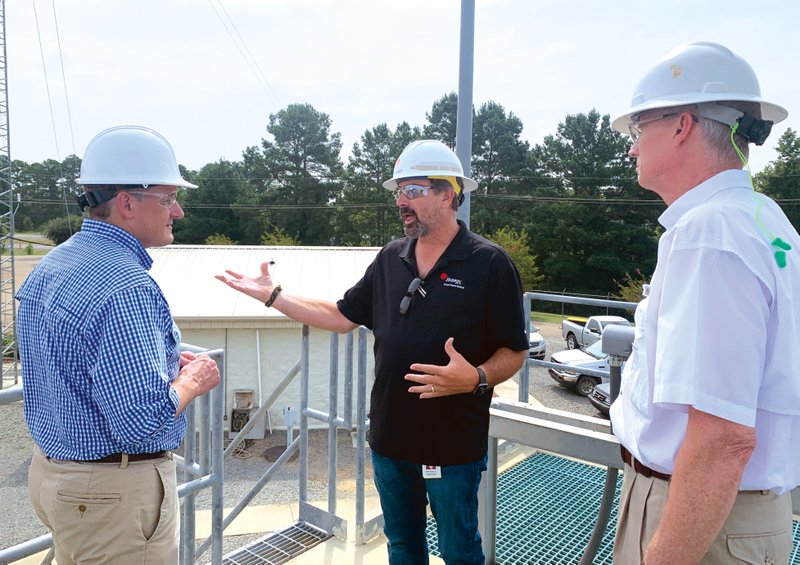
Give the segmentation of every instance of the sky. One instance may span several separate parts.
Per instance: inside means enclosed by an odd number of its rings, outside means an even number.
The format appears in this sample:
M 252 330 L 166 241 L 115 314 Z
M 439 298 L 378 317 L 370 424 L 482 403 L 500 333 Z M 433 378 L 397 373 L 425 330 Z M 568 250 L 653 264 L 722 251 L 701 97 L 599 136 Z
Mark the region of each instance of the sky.
M 11 158 L 31 162 L 82 154 L 93 136 L 107 127 L 124 124 L 144 125 L 159 131 L 172 143 L 180 163 L 193 170 L 220 159 L 240 160 L 244 149 L 266 139 L 269 116 L 294 103 L 308 103 L 331 118 L 333 132 L 341 133 L 344 160 L 364 132 L 383 122 L 393 129 L 402 122 L 423 126 L 433 103 L 447 93 L 458 91 L 461 0 L 12 0 L 5 7 Z M 800 131 L 800 79 L 798 75 L 800 3 L 792 0 L 610 1 L 580 0 L 475 0 L 473 104 L 495 101 L 523 121 L 523 138 L 533 145 L 554 133 L 566 116 L 595 109 L 614 118 L 626 111 L 634 86 L 652 64 L 677 45 L 691 41 L 716 41 L 748 60 L 758 76 L 763 98 L 788 108 L 790 118 L 775 126 L 765 145 L 751 149 L 751 165 L 755 173 L 776 157 L 774 147 L 787 126 Z

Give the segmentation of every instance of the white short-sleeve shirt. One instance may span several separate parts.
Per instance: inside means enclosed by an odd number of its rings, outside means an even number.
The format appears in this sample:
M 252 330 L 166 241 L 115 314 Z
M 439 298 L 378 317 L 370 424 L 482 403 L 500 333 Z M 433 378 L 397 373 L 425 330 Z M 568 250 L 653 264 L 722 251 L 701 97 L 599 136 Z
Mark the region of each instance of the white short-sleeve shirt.
M 632 455 L 651 468 L 671 475 L 675 459 L 685 435 L 689 407 L 756 429 L 757 446 L 744 471 L 740 489 L 785 492 L 800 484 L 800 285 L 800 237 L 778 206 L 771 199 L 752 191 L 747 171 L 728 169 L 682 195 L 658 219 L 666 230 L 659 241 L 658 260 L 647 297 L 640 303 L 635 315 L 636 331 L 632 354 L 623 371 L 620 396 L 610 409 L 614 432 Z M 772 242 L 777 236 L 790 245 L 785 268 L 778 267 Z

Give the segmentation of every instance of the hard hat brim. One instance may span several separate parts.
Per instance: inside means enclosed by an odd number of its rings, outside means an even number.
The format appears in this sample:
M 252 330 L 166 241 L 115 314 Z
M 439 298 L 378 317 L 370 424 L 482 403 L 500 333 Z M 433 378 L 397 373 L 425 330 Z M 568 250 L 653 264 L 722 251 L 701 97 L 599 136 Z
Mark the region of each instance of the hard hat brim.
M 134 181 L 126 182 L 117 177 L 113 179 L 93 178 L 80 178 L 75 180 L 76 184 L 83 185 L 142 185 L 141 181 Z M 182 179 L 178 180 L 172 179 L 168 180 L 147 182 L 148 186 L 172 186 L 184 188 L 188 188 L 195 189 L 199 186 Z
M 631 107 L 626 113 L 614 119 L 611 124 L 612 128 L 616 131 L 627 135 L 629 131 L 628 127 L 634 116 L 646 111 L 662 108 L 666 108 L 711 102 L 737 101 L 758 103 L 761 107 L 762 119 L 778 123 L 788 118 L 788 111 L 781 106 L 758 98 L 751 98 L 731 96 L 723 99 L 717 94 L 710 93 L 705 95 L 699 94 L 689 101 L 685 98 L 678 100 L 667 98 L 649 100 L 647 103 Z

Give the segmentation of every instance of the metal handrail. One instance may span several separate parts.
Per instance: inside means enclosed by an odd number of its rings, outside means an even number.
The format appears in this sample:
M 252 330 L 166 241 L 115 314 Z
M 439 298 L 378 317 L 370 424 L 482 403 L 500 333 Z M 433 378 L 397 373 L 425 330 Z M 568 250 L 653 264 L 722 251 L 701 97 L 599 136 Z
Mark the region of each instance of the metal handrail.
M 195 519 L 194 504 L 196 493 L 209 487 L 212 492 L 211 533 L 209 537 L 211 548 L 211 562 L 219 565 L 222 561 L 223 455 L 223 431 L 224 395 L 222 386 L 218 386 L 208 394 L 196 399 L 187 406 L 187 431 L 183 458 L 174 454 L 176 461 L 187 469 L 187 481 L 177 487 L 178 496 L 184 499 L 181 524 L 180 561 L 181 565 L 193 565 L 202 551 L 195 551 Z M 26 558 L 52 547 L 52 534 L 48 533 L 4 549 L 0 551 L 0 563 L 9 563 Z M 207 354 L 220 366 L 221 378 L 224 382 L 224 350 L 208 350 L 187 344 L 181 344 L 181 350 Z M 197 468 L 194 461 L 195 443 L 195 411 L 198 405 L 207 417 L 200 418 L 200 422 L 208 423 L 200 426 L 200 454 L 201 465 Z M 0 405 L 24 400 L 21 386 L 0 391 Z M 52 559 L 51 551 L 42 563 L 50 563 Z

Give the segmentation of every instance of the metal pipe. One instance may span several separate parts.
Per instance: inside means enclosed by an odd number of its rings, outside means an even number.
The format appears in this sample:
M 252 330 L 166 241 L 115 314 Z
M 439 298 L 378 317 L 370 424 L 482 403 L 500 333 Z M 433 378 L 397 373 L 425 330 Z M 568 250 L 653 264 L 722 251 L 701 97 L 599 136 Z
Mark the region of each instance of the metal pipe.
M 299 500 L 302 502 L 307 502 L 308 490 L 308 419 L 307 413 L 309 400 L 309 350 L 310 345 L 309 332 L 309 326 L 303 325 L 302 329 L 301 346 L 301 363 L 300 398 L 301 405 L 300 418 L 300 436 L 299 485 Z
M 214 481 L 212 485 L 212 512 L 211 516 L 212 564 L 221 564 L 223 553 L 223 535 L 224 530 L 223 521 L 224 499 L 224 438 L 223 423 L 225 411 L 225 393 L 222 385 L 213 390 L 211 395 L 213 409 L 211 422 L 213 423 L 211 442 L 211 464 Z M 224 383 L 225 357 L 224 350 L 216 354 L 219 358 L 219 365 L 221 369 L 221 382 Z
M 195 546 L 196 532 L 195 515 L 196 511 L 194 490 L 184 488 L 185 498 L 181 508 L 181 532 L 180 563 L 184 565 L 190 565 L 195 562 Z M 184 439 L 184 460 L 189 464 L 184 469 L 184 484 L 194 485 L 193 477 L 191 473 L 191 468 L 199 468 L 195 462 L 196 446 L 196 436 L 195 432 L 196 420 L 196 407 L 195 402 L 191 402 L 186 409 L 187 429 Z M 180 496 L 181 490 L 179 486 L 178 491 Z
M 337 416 L 338 392 L 338 380 L 339 334 L 331 331 L 330 342 L 329 400 L 329 414 L 330 412 L 328 431 L 328 512 L 335 514 L 337 504 L 336 487 L 337 483 L 336 479 L 337 471 L 337 429 L 335 423 Z
M 352 429 L 352 409 L 353 387 L 353 352 L 354 332 L 350 332 L 346 335 L 345 342 L 345 358 L 344 381 L 344 421 L 338 425 L 347 429 Z
M 356 426 L 357 424 L 356 439 L 357 444 L 356 459 L 356 544 L 360 545 L 366 543 L 364 525 L 365 527 L 365 472 L 366 432 L 367 428 L 366 407 L 366 329 L 362 327 L 359 331 L 358 349 L 358 367 L 356 397 L 357 403 Z
M 597 552 L 603 540 L 610 516 L 615 494 L 618 475 L 618 469 L 614 467 L 607 468 L 603 492 L 598 512 L 598 516 L 589 541 L 580 560 L 580 565 L 592 565 Z M 621 368 L 625 358 L 615 355 L 609 355 L 611 403 L 616 399 L 619 393 L 621 378 Z

